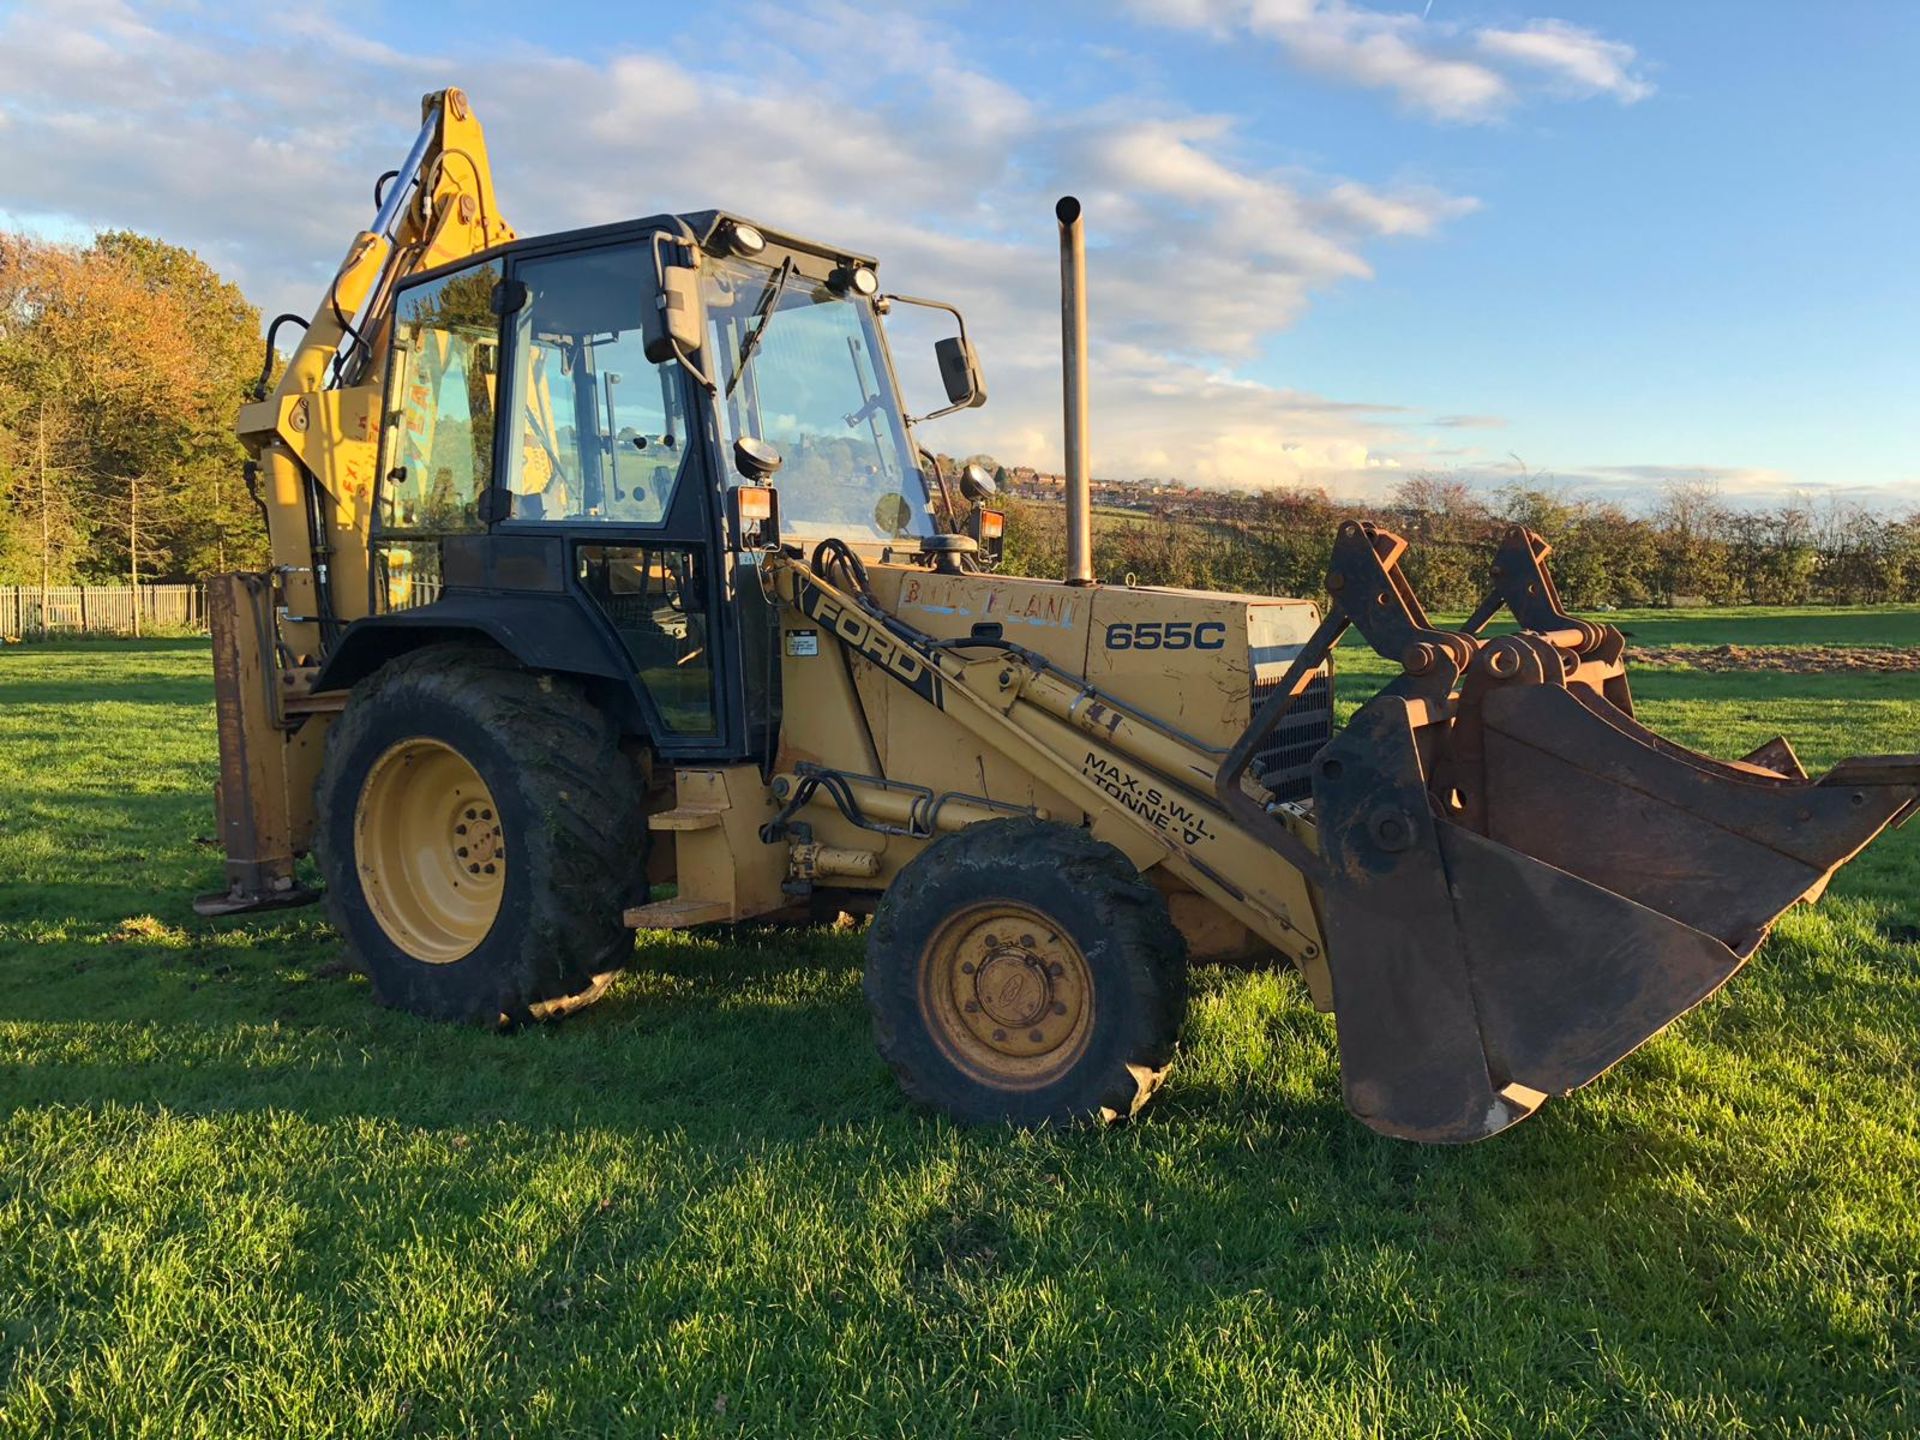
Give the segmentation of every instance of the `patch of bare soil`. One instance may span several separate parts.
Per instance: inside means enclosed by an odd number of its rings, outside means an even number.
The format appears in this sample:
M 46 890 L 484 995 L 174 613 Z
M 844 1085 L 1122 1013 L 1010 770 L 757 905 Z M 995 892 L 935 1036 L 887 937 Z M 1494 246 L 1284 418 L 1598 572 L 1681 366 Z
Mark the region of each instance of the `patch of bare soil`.
M 1804 673 L 1920 672 L 1920 649 L 1881 647 L 1810 646 L 1797 647 L 1726 645 L 1706 648 L 1652 648 L 1629 645 L 1626 654 L 1629 665 L 1650 668 L 1688 667 L 1711 671 L 1768 670 Z

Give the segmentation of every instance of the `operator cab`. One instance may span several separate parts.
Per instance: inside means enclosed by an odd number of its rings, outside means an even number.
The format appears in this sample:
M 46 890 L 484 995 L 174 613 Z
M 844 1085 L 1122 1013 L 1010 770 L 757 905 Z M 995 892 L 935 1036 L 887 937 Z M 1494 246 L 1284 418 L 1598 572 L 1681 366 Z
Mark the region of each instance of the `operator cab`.
M 625 724 L 674 761 L 736 761 L 769 754 L 780 714 L 774 614 L 759 590 L 754 544 L 729 493 L 744 486 L 776 489 L 779 543 L 807 548 L 837 538 L 869 558 L 941 557 L 970 543 L 942 533 L 955 509 L 914 443 L 881 323 L 886 308 L 871 259 L 766 231 L 738 217 L 707 211 L 527 239 L 411 279 L 396 291 L 378 486 L 374 497 L 370 619 L 359 627 L 519 627 L 515 654 L 531 642 L 565 651 L 563 669 L 595 676 Z M 962 322 L 960 337 L 935 347 L 953 410 L 986 398 Z

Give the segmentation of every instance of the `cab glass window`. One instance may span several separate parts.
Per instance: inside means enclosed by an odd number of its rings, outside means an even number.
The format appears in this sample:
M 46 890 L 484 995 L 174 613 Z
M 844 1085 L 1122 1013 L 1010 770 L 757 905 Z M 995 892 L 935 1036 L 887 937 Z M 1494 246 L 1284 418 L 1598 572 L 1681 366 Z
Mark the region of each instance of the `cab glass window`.
M 577 574 L 583 589 L 605 611 L 667 730 L 678 735 L 708 735 L 715 731 L 708 579 L 701 551 L 687 547 L 580 545 L 577 554 Z
M 650 253 L 644 245 L 625 245 L 520 262 L 514 276 L 527 287 L 526 300 L 512 319 L 515 437 L 506 464 L 513 519 L 573 523 L 657 524 L 665 518 L 688 450 L 677 367 L 653 365 L 644 358 L 642 308 L 651 301 L 654 283 Z
M 429 535 L 474 531 L 482 528 L 479 503 L 491 480 L 499 327 L 492 296 L 501 275 L 497 262 L 487 262 L 402 291 L 397 298 L 388 379 L 388 420 L 376 517 L 381 532 Z
M 802 542 L 833 536 L 850 541 L 888 541 L 933 533 L 926 482 L 908 444 L 870 301 L 847 296 L 784 265 L 730 259 L 708 262 L 705 285 L 727 445 L 746 435 L 772 442 L 784 460 L 773 482 L 779 488 L 782 534 Z

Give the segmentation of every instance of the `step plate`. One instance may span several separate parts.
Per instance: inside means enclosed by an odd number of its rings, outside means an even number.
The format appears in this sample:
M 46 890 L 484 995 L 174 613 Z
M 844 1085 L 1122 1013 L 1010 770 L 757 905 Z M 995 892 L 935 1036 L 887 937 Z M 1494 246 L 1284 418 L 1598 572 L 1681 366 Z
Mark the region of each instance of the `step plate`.
M 723 903 L 679 898 L 675 897 L 628 909 L 623 914 L 623 922 L 627 927 L 640 930 L 669 930 L 690 928 L 698 925 L 729 922 L 734 918 L 731 907 Z

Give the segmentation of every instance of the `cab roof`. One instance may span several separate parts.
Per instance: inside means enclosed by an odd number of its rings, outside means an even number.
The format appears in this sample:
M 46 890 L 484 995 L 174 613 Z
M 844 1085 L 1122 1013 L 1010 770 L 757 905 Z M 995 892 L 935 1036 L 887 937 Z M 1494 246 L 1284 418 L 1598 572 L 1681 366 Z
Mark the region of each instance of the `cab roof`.
M 692 236 L 704 251 L 712 245 L 722 228 L 729 223 L 753 227 L 765 237 L 768 249 L 758 258 L 778 262 L 784 252 L 793 254 L 803 272 L 815 268 L 805 262 L 811 260 L 830 266 L 860 265 L 877 270 L 878 260 L 860 252 L 808 239 L 770 227 L 733 212 L 711 209 L 677 214 L 667 213 L 563 231 L 519 236 L 513 240 L 406 276 L 400 283 L 408 286 L 496 258 L 578 248 L 630 238 L 638 239 L 663 230 Z

